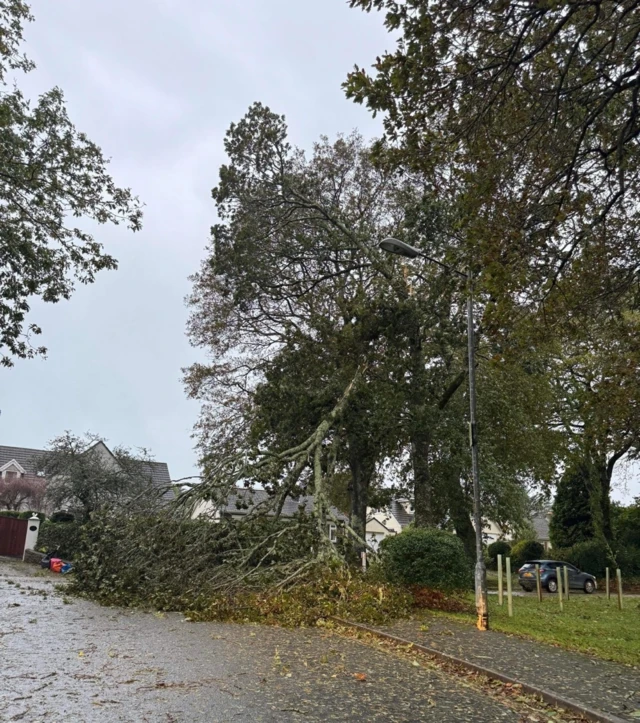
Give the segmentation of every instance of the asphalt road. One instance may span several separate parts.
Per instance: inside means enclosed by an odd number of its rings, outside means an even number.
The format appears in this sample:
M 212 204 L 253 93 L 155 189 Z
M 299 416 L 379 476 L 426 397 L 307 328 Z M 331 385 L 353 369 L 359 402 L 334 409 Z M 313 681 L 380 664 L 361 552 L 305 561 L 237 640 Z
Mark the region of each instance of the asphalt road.
M 180 615 L 104 608 L 84 600 L 69 599 L 53 589 L 59 578 L 47 573 L 34 575 L 36 568 L 0 558 L 0 721 L 186 722 L 247 721 L 361 721 L 370 722 L 449 721 L 517 721 L 521 717 L 508 707 L 440 671 L 416 667 L 411 661 L 320 630 L 298 630 L 211 623 L 190 623 Z

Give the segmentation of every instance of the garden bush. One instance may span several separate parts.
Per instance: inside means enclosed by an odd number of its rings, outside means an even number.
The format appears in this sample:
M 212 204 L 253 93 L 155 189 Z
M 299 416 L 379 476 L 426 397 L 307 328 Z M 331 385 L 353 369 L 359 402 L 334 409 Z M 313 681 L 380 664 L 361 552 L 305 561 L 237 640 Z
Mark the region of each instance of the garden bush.
M 504 558 L 511 555 L 511 545 L 507 542 L 503 540 L 499 540 L 489 545 L 487 550 L 490 565 L 493 569 L 497 569 L 497 556 L 500 555 Z
M 543 558 L 545 553 L 543 545 L 539 542 L 535 540 L 521 540 L 513 545 L 511 552 L 511 566 L 513 571 L 518 570 L 526 561 Z
M 81 532 L 81 525 L 78 523 L 61 523 L 46 521 L 41 523 L 38 538 L 37 546 L 39 551 L 47 553 L 56 551 L 61 558 L 70 560 L 74 559 L 80 548 Z
M 391 582 L 412 585 L 422 585 L 433 588 L 447 590 L 458 590 L 471 587 L 473 578 L 472 564 L 466 554 L 461 540 L 453 534 L 432 528 L 408 528 L 398 535 L 386 538 L 381 544 L 382 566 L 387 578 Z
M 12 510 L 1 510 L 0 512 L 0 516 L 7 517 L 18 518 L 20 514 L 18 511 Z

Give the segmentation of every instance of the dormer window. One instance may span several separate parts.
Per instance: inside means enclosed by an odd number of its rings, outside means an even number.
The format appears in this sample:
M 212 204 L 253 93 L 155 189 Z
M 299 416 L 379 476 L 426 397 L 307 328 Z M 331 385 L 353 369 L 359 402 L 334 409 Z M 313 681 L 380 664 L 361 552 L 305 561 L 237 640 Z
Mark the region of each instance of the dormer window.
M 0 473 L 2 478 L 9 479 L 15 479 L 21 477 L 25 474 L 25 470 L 16 460 L 12 460 L 1 467 L 0 468 Z

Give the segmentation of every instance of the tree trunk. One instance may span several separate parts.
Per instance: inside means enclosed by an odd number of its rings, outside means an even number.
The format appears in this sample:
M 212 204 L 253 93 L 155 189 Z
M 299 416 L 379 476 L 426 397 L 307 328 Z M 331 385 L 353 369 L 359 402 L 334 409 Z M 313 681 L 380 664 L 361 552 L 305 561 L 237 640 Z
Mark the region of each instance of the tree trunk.
M 366 526 L 369 488 L 375 467 L 371 459 L 366 459 L 360 452 L 356 445 L 350 445 L 349 460 L 351 479 L 349 486 L 350 502 L 350 525 L 360 538 L 366 539 Z M 362 549 L 362 545 L 354 539 L 353 544 L 354 557 L 358 557 Z
M 607 465 L 598 463 L 597 468 L 597 473 L 600 480 L 600 496 L 601 508 L 602 532 L 605 538 L 608 542 L 612 542 L 613 538 L 611 519 L 611 502 L 610 498 L 611 484 L 611 477 L 608 472 Z
M 416 325 L 410 342 L 412 371 L 411 380 L 409 406 L 411 421 L 410 437 L 411 447 L 411 462 L 413 470 L 414 484 L 414 524 L 418 527 L 425 527 L 435 525 L 433 498 L 433 482 L 430 472 L 430 462 L 429 457 L 431 442 L 427 403 L 427 382 L 420 326 Z
M 416 429 L 412 435 L 411 446 L 411 453 L 414 478 L 414 522 L 417 527 L 427 527 L 435 524 L 433 505 L 433 488 L 429 466 L 430 437 L 426 429 Z
M 475 534 L 475 530 L 472 523 L 470 515 L 471 502 L 467 498 L 461 485 L 459 479 L 459 475 L 452 476 L 447 487 L 447 493 L 449 505 L 449 515 L 453 524 L 456 534 L 461 540 L 464 546 L 466 552 L 473 561 L 476 557 Z

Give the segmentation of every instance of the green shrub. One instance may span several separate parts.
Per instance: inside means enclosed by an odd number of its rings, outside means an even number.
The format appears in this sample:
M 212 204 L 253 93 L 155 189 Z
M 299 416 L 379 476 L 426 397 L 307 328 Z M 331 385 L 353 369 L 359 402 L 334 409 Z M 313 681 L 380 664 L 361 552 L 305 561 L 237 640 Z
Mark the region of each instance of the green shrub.
M 553 557 L 558 560 L 569 562 L 580 570 L 591 574 L 597 577 L 605 577 L 605 567 L 613 565 L 607 546 L 603 542 L 596 540 L 591 540 L 578 543 L 570 548 L 562 549 L 553 549 Z
M 497 556 L 500 555 L 504 558 L 511 555 L 511 545 L 507 542 L 503 540 L 499 540 L 494 542 L 488 546 L 488 552 L 489 564 L 495 569 L 497 566 Z
M 398 535 L 386 538 L 381 544 L 382 564 L 388 581 L 412 585 L 423 585 L 438 589 L 452 590 L 468 588 L 472 585 L 472 565 L 466 554 L 461 540 L 456 535 L 432 528 L 408 528 Z
M 625 548 L 635 548 L 640 549 L 640 498 L 636 498 L 635 503 L 628 506 L 612 505 L 612 522 L 614 530 L 614 536 L 617 544 Z
M 640 576 L 640 548 L 633 546 L 629 546 L 625 547 L 619 547 L 616 553 L 616 559 L 623 576 Z
M 543 545 L 539 542 L 535 540 L 521 540 L 513 545 L 511 552 L 511 566 L 514 571 L 518 569 L 527 561 L 543 558 L 545 553 Z
M 0 516 L 6 517 L 17 518 L 18 518 L 20 514 L 18 511 L 12 510 L 3 510 L 1 511 L 0 512 Z
M 75 521 L 75 516 L 71 513 L 65 510 L 61 510 L 53 513 L 50 518 L 50 521 L 56 523 L 67 523 Z
M 73 559 L 79 550 L 81 537 L 81 527 L 79 523 L 59 523 L 46 521 L 41 523 L 38 538 L 38 550 L 47 553 L 56 551 L 62 559 Z

